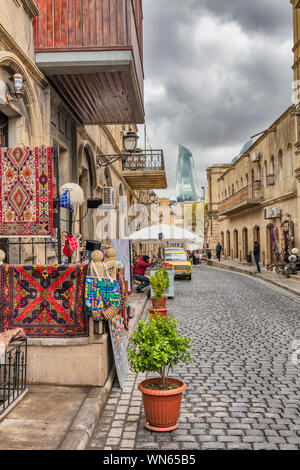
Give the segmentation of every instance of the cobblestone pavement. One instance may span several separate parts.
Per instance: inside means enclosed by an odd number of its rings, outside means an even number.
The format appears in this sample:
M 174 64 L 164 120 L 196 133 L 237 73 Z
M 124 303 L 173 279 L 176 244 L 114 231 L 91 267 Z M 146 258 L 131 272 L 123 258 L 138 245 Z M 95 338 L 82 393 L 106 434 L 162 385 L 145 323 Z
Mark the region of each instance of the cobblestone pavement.
M 175 449 L 265 449 L 300 449 L 299 390 L 300 365 L 292 365 L 293 342 L 300 333 L 300 298 L 277 288 L 242 275 L 202 265 L 194 268 L 192 281 L 180 280 L 176 282 L 175 300 L 168 300 L 169 312 L 175 315 L 179 321 L 181 332 L 194 338 L 193 347 L 194 363 L 186 365 L 178 365 L 171 375 L 183 379 L 189 385 L 183 399 L 179 428 L 173 432 L 161 433 L 150 432 L 143 427 L 144 415 L 141 395 L 136 386 L 145 376 L 131 373 L 122 392 L 115 383 L 89 445 L 89 449 L 156 449 L 160 450 Z

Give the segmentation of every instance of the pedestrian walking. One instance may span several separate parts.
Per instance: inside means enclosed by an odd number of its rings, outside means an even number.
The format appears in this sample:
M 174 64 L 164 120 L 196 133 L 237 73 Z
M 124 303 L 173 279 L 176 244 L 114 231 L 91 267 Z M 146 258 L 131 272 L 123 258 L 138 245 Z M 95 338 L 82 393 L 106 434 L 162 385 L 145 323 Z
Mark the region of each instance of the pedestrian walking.
M 134 273 L 134 277 L 142 283 L 136 290 L 137 294 L 142 292 L 144 288 L 148 287 L 150 283 L 150 279 L 149 278 L 145 276 L 145 272 L 148 267 L 152 266 L 152 263 L 148 261 L 150 260 L 149 256 L 146 255 L 141 257 L 135 268 Z
M 219 241 L 216 247 L 216 254 L 219 262 L 221 259 L 222 246 Z
M 260 249 L 260 245 L 256 240 L 254 243 L 254 247 L 253 254 L 254 258 L 257 268 L 257 273 L 259 273 L 261 272 L 260 263 L 259 265 Z

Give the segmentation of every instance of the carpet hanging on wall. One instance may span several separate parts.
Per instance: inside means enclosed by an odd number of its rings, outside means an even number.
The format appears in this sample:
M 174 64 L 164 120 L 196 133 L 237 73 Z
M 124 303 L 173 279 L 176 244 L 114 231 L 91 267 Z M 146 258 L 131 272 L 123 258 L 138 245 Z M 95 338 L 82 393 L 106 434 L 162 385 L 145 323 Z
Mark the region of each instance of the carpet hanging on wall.
M 53 233 L 53 152 L 52 147 L 29 147 L 22 146 L 16 147 L 0 148 L 0 237 L 6 237 L 27 236 L 50 237 Z
M 80 265 L 70 264 L 57 266 L 37 266 L 5 265 L 1 267 L 0 272 L 3 300 L 0 313 L 0 331 L 22 327 L 28 337 L 88 337 L 88 321 L 85 309 L 84 297 L 85 279 L 87 272 L 87 265 Z

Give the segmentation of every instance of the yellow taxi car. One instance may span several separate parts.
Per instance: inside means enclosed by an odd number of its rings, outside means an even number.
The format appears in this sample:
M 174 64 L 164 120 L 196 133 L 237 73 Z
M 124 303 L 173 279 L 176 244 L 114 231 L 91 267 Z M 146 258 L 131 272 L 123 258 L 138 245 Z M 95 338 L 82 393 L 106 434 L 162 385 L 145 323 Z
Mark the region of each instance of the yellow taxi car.
M 173 265 L 175 273 L 175 276 L 183 276 L 191 280 L 192 276 L 192 265 L 188 255 L 184 250 L 178 249 L 178 251 L 166 251 L 165 254 L 164 258 L 165 262 L 169 263 L 169 264 Z

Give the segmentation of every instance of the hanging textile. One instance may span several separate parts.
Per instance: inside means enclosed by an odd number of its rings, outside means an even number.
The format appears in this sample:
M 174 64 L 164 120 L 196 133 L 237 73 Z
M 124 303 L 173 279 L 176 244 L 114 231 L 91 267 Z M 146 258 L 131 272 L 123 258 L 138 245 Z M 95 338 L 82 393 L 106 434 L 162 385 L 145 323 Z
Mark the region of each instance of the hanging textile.
M 0 269 L 0 274 L 4 275 L 4 289 L 0 294 L 4 300 L 0 314 L 0 331 L 21 327 L 29 337 L 75 337 L 88 336 L 88 320 L 85 312 L 84 297 L 85 278 L 87 271 L 87 265 L 80 265 L 70 264 L 58 266 L 21 266 L 4 265 L 4 271 Z
M 66 238 L 65 245 L 63 250 L 63 254 L 67 257 L 71 257 L 72 253 L 78 249 L 78 241 L 74 236 L 70 234 L 66 234 Z
M 64 208 L 68 208 L 73 214 L 73 207 L 71 205 L 69 198 L 69 194 L 68 190 L 65 190 L 61 196 L 60 199 L 60 206 Z
M 23 147 L 8 147 L 0 149 L 0 237 L 30 237 L 34 236 L 43 237 L 50 237 L 53 233 L 53 158 L 52 147 Z

